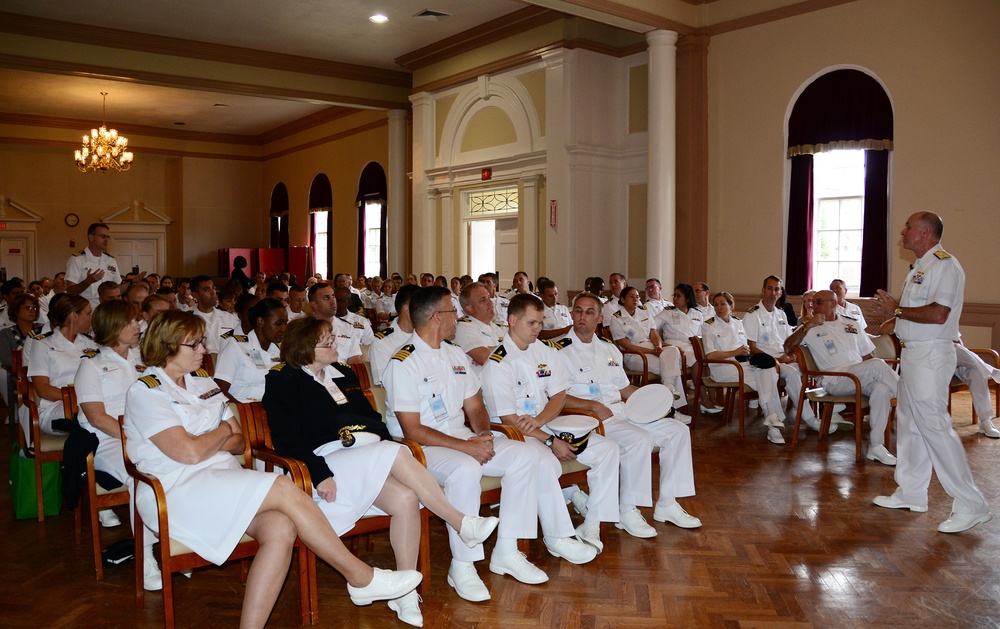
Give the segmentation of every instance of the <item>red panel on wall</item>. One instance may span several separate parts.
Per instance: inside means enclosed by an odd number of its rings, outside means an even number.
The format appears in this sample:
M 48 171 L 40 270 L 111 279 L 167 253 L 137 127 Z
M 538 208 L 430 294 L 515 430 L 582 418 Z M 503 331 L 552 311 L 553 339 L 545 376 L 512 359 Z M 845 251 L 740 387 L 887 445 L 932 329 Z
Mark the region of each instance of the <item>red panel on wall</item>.
M 246 274 L 252 279 L 257 271 L 257 258 L 252 248 L 229 248 L 218 250 L 218 277 L 230 277 L 233 269 L 233 262 L 237 256 L 242 256 L 248 260 L 248 266 L 245 270 Z

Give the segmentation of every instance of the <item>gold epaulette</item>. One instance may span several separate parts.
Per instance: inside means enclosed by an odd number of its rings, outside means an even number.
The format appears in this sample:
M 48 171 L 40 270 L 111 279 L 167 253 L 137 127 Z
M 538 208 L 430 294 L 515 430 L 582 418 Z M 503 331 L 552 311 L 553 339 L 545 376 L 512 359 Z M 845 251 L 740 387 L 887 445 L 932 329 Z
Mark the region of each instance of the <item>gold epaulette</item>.
M 741 318 L 737 316 L 733 315 L 731 315 L 731 318 L 737 320 L 741 320 Z
M 46 333 L 41 333 L 40 330 L 37 333 L 34 329 L 29 333 L 29 337 L 38 340 L 46 338 L 53 334 L 52 330 Z
M 247 335 L 239 335 L 233 334 L 232 337 L 236 342 L 244 343 L 248 343 L 249 341 L 249 336 Z
M 403 361 L 415 350 L 415 346 L 412 344 L 407 344 L 402 347 L 393 355 L 392 360 L 396 360 Z
M 937 258 L 942 260 L 951 258 L 950 254 L 943 250 L 940 250 L 934 253 L 934 254 Z
M 271 371 L 280 371 L 285 367 L 286 363 L 282 362 L 274 365 L 268 370 Z
M 499 345 L 493 353 L 489 356 L 489 360 L 499 363 L 504 359 L 507 353 L 503 345 Z
M 760 305 L 758 304 L 753 306 L 747 310 L 747 313 L 754 312 L 760 308 Z
M 613 316 L 617 318 L 621 318 L 622 316 L 622 311 L 620 310 L 614 312 Z
M 715 321 L 715 317 L 712 317 L 704 321 L 704 324 L 713 324 Z
M 235 336 L 235 332 L 234 329 L 230 329 L 230 330 L 220 335 L 220 338 L 230 338 Z
M 385 330 L 377 332 L 374 336 L 379 339 L 383 339 L 394 332 L 396 330 L 391 327 Z
M 192 376 L 197 377 L 210 377 L 208 371 L 202 368 L 191 373 Z
M 613 344 L 613 342 L 602 335 L 597 335 L 597 338 L 606 343 Z
M 100 353 L 100 349 L 93 348 L 91 349 L 87 349 L 83 350 L 82 355 L 83 358 L 92 358 L 96 356 Z
M 572 344 L 572 340 L 568 338 L 563 338 L 562 340 L 556 341 L 549 339 L 545 339 L 541 341 L 548 346 L 558 350 L 560 350 Z
M 155 374 L 151 374 L 146 376 L 139 378 L 140 383 L 141 382 L 149 388 L 154 388 L 160 386 L 161 382 Z
M 459 317 L 458 322 L 463 322 L 467 323 L 471 322 L 471 318 L 468 316 L 464 316 L 460 318 Z

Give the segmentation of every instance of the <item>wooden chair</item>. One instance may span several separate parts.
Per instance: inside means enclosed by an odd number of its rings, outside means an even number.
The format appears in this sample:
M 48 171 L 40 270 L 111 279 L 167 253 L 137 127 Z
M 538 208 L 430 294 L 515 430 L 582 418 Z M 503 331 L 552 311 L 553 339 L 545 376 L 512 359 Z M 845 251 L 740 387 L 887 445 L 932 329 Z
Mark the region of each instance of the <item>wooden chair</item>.
M 87 498 L 96 576 L 97 580 L 103 580 L 104 576 L 102 554 L 102 549 L 98 514 L 100 510 L 129 504 L 130 497 L 126 485 L 108 491 L 96 483 L 94 460 L 94 453 L 90 453 L 87 458 Z M 79 411 L 74 386 L 70 385 L 61 388 L 64 411 L 66 417 L 75 417 Z M 79 505 L 75 512 L 75 541 L 79 544 L 82 538 L 82 509 Z
M 158 512 L 158 533 L 160 545 L 161 571 L 163 575 L 163 594 L 165 623 L 166 629 L 174 629 L 174 615 L 172 577 L 173 573 L 213 565 L 179 542 L 170 538 L 166 497 L 159 480 L 152 476 L 139 471 L 131 461 L 127 452 L 127 439 L 123 429 L 122 434 L 123 455 L 126 469 L 132 477 L 137 489 L 139 483 L 147 484 L 154 493 Z M 142 609 L 144 602 L 143 573 L 143 520 L 133 501 L 134 535 L 136 609 Z M 308 603 L 311 586 L 306 577 L 306 572 L 303 568 L 307 563 L 303 546 L 298 542 L 299 579 L 302 619 L 303 624 L 310 624 L 311 612 Z M 244 535 L 227 560 L 247 559 L 256 555 L 259 545 L 250 536 Z M 245 585 L 247 574 L 247 565 L 244 561 L 241 580 Z M 123 425 L 123 417 L 119 417 L 119 424 Z
M 47 462 L 63 460 L 63 450 L 68 435 L 53 436 L 43 433 L 40 428 L 40 422 L 38 408 L 38 396 L 27 377 L 27 366 L 21 365 L 19 379 L 24 392 L 23 401 L 28 409 L 30 420 L 29 430 L 33 447 L 36 484 L 37 518 L 40 523 L 45 520 L 42 475 L 42 464 Z M 27 448 L 26 436 L 22 430 L 18 430 L 19 444 L 22 450 Z
M 202 368 L 207 372 L 210 377 L 214 377 L 214 364 L 217 360 L 218 354 L 205 353 L 203 359 Z
M 734 400 L 738 409 L 740 436 L 742 441 L 745 437 L 745 423 L 746 401 L 752 399 L 759 399 L 757 392 L 745 382 L 744 365 L 734 359 L 706 359 L 701 338 L 694 336 L 690 338 L 696 360 L 694 377 L 695 385 L 694 395 L 695 400 L 692 418 L 692 425 L 700 414 L 700 397 L 702 388 L 710 389 L 721 389 L 725 396 L 723 415 L 727 421 L 731 420 L 734 408 Z M 737 369 L 737 381 L 717 381 L 711 377 L 709 368 L 710 364 L 731 365 Z
M 650 373 L 646 354 L 622 349 L 618 347 L 623 356 L 632 355 L 638 356 L 641 360 L 642 366 L 641 370 L 631 370 L 624 367 L 626 374 L 630 381 L 634 386 L 640 387 L 652 382 L 657 382 L 661 379 L 658 375 Z M 609 325 L 601 328 L 601 335 L 610 342 L 614 342 Z
M 997 351 L 987 348 L 966 348 L 971 352 L 977 355 L 989 365 L 995 368 L 1000 367 L 1000 355 Z M 955 393 L 969 390 L 969 385 L 954 375 L 953 375 L 951 381 L 949 391 L 948 411 L 951 412 L 951 396 Z M 1000 383 L 988 378 L 987 383 L 988 389 L 993 391 L 996 405 L 995 413 L 995 417 L 1000 417 Z M 974 405 L 972 411 L 972 424 L 978 423 L 978 418 Z
M 859 379 L 854 374 L 847 372 L 822 371 L 817 366 L 808 348 L 800 345 L 794 348 L 796 356 L 802 375 L 802 384 L 792 437 L 792 448 L 797 444 L 798 431 L 801 423 L 803 406 L 806 402 L 819 404 L 822 412 L 818 439 L 822 440 L 827 437 L 835 404 L 844 404 L 854 410 L 856 457 L 856 463 L 862 462 L 862 422 L 864 415 L 870 412 L 868 396 L 862 393 Z M 833 377 L 844 377 L 852 380 L 855 388 L 855 395 L 834 396 L 827 393 L 824 389 L 815 387 L 816 380 L 824 376 Z M 894 402 L 886 424 L 884 444 L 888 447 L 895 410 Z

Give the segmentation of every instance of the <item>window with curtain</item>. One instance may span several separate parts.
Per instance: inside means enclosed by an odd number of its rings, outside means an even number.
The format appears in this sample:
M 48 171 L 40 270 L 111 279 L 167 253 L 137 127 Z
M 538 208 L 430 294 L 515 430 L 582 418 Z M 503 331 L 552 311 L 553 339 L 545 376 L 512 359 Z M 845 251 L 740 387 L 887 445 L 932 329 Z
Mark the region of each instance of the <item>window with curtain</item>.
M 359 211 L 358 220 L 358 268 L 363 275 L 370 276 L 377 275 L 383 278 L 387 277 L 387 214 L 386 209 L 387 187 L 385 171 L 377 162 L 369 162 L 360 175 L 356 203 Z
M 893 114 L 888 95 L 876 79 L 859 70 L 834 70 L 815 79 L 796 99 L 788 124 L 788 157 L 791 162 L 788 226 L 786 249 L 786 289 L 789 294 L 799 294 L 811 288 L 825 288 L 829 282 L 821 284 L 830 266 L 821 266 L 821 262 L 833 262 L 817 257 L 829 251 L 830 235 L 822 236 L 831 223 L 835 204 L 838 226 L 842 216 L 857 221 L 857 197 L 861 198 L 860 228 L 862 233 L 857 285 L 860 296 L 873 296 L 876 289 L 886 287 L 888 279 L 888 155 L 893 143 Z M 817 200 L 816 162 L 820 155 L 843 150 L 863 151 L 863 189 L 860 195 L 855 193 L 822 203 Z M 857 233 L 856 222 L 848 231 L 849 250 L 856 245 L 851 240 Z
M 332 266 L 333 249 L 332 244 L 332 188 L 328 177 L 323 173 L 319 173 L 314 178 L 310 186 L 309 196 L 310 236 L 310 245 L 313 251 L 314 273 L 320 273 L 324 278 L 329 279 Z
M 272 190 L 269 212 L 270 219 L 269 242 L 269 247 L 287 249 L 289 245 L 288 222 L 289 199 L 287 189 L 284 183 L 278 182 Z

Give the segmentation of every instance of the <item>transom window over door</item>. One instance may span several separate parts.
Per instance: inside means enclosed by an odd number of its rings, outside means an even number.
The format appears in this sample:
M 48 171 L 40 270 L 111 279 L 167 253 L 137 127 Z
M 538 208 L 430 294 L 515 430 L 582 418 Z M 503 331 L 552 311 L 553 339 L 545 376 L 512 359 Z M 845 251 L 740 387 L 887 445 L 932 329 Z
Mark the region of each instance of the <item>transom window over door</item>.
M 468 256 L 466 263 L 472 277 L 487 272 L 500 272 L 502 282 L 512 278 L 517 266 L 517 232 L 519 208 L 519 196 L 517 185 L 465 192 L 462 205 Z

